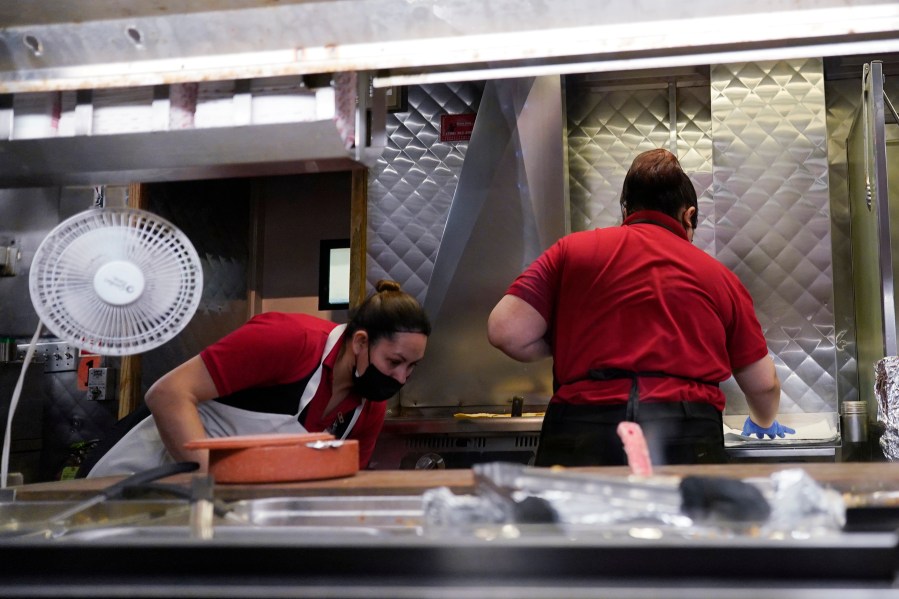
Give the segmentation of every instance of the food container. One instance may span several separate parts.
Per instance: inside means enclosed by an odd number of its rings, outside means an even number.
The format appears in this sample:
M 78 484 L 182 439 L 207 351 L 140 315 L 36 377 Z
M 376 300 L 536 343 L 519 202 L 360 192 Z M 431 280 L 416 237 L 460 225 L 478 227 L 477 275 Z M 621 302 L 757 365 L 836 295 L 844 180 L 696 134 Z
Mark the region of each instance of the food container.
M 841 425 L 842 437 L 845 442 L 854 443 L 864 443 L 867 439 L 867 401 L 844 401 L 842 404 Z
M 218 483 L 266 483 L 307 481 L 352 476 L 358 471 L 359 455 L 358 440 L 336 440 L 334 436 L 327 433 L 308 433 L 304 434 L 280 434 L 237 436 L 205 439 L 187 442 L 186 449 L 209 449 L 209 472 Z

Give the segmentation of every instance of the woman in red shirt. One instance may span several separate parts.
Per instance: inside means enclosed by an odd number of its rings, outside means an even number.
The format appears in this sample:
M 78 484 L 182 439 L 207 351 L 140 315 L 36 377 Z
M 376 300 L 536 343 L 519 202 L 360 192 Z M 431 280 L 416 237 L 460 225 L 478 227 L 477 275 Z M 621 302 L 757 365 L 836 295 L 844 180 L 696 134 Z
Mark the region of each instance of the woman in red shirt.
M 780 395 L 779 382 L 748 292 L 731 271 L 691 243 L 698 216 L 696 190 L 672 153 L 659 149 L 640 154 L 626 176 L 621 195 L 623 226 L 573 233 L 549 248 L 515 280 L 488 319 L 489 342 L 517 360 L 530 361 L 552 356 L 555 388 L 544 422 L 536 465 L 626 464 L 626 459 L 615 429 L 620 421 L 636 421 L 642 426 L 655 463 L 724 462 L 722 413 L 726 399 L 717 385 L 733 375 L 746 396 L 750 409 L 745 432 L 779 437 L 791 431 L 775 421 Z
M 152 413 L 129 430 L 90 470 L 89 477 L 138 472 L 172 461 L 195 461 L 204 472 L 208 465 L 208 450 L 186 450 L 185 442 L 211 437 L 275 433 L 330 432 L 337 437 L 359 440 L 361 468 L 368 464 L 385 416 L 385 401 L 398 392 L 424 355 L 431 324 L 419 303 L 392 281 L 379 281 L 375 292 L 354 312 L 348 325 L 338 325 L 309 315 L 269 312 L 258 316 L 159 379 L 146 393 L 146 405 Z

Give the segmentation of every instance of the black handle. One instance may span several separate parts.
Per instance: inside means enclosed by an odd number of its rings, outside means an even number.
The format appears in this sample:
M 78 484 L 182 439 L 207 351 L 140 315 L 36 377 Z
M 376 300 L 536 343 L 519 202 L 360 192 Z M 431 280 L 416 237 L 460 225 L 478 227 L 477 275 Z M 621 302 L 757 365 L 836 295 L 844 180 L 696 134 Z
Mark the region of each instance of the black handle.
M 177 474 L 187 472 L 191 472 L 197 470 L 200 465 L 196 462 L 175 462 L 177 463 L 166 464 L 151 469 L 136 473 L 108 487 L 100 492 L 108 499 L 111 499 L 121 495 L 124 489 L 132 486 L 145 484 L 156 480 Z
M 716 518 L 737 522 L 763 522 L 771 515 L 771 506 L 757 487 L 743 481 L 734 479 L 699 476 L 687 476 L 682 479 L 680 486 L 682 501 L 682 512 L 692 518 L 699 520 Z
M 515 396 L 512 398 L 511 417 L 521 417 L 523 412 L 524 399 L 519 396 Z

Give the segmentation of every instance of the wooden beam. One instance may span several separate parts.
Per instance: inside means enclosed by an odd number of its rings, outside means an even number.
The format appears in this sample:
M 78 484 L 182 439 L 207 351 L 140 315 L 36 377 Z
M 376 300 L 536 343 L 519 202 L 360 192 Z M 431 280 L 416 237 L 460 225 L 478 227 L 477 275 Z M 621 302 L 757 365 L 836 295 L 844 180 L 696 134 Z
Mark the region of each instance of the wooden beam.
M 130 355 L 121 357 L 118 391 L 118 418 L 121 419 L 128 415 L 138 407 L 142 399 L 142 360 L 140 355 Z M 128 186 L 128 207 L 144 209 L 147 202 L 147 190 L 145 184 L 133 183 Z
M 247 268 L 247 320 L 262 312 L 263 297 L 262 288 L 264 269 L 265 206 L 264 182 L 257 179 L 251 182 L 250 193 L 249 234 L 249 252 Z
M 366 296 L 366 282 L 367 269 L 366 265 L 367 253 L 367 191 L 368 169 L 353 169 L 352 174 L 351 205 L 350 253 L 350 309 L 357 307 L 363 302 Z

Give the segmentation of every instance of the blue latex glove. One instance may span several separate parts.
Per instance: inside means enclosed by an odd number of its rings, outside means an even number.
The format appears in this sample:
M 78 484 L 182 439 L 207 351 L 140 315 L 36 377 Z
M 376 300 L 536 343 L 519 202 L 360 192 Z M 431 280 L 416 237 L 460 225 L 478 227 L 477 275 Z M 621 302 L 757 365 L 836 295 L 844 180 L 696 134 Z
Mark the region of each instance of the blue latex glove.
M 752 436 L 754 433 L 758 439 L 763 439 L 766 435 L 772 439 L 776 437 L 784 438 L 786 434 L 795 434 L 795 430 L 789 427 L 782 425 L 775 420 L 771 426 L 767 428 L 761 427 L 752 421 L 748 416 L 743 427 L 742 436 Z

